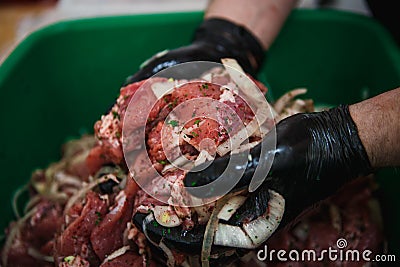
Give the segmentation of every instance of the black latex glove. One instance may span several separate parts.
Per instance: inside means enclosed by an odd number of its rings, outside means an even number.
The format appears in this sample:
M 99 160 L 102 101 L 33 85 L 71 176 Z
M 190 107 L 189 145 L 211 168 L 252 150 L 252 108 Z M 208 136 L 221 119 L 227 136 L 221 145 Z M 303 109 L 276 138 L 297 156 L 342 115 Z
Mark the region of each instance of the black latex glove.
M 228 57 L 236 59 L 245 71 L 251 75 L 255 75 L 262 63 L 264 55 L 264 51 L 256 38 L 244 28 L 228 21 L 220 19 L 210 19 L 204 21 L 196 30 L 193 41 L 190 45 L 172 50 L 165 53 L 156 54 L 135 74 L 127 78 L 125 84 L 136 82 L 150 77 L 160 71 L 176 64 L 192 61 L 207 61 L 220 62 L 220 59 Z
M 369 174 L 372 170 L 368 157 L 359 137 L 357 128 L 350 115 L 348 106 L 340 106 L 328 111 L 305 114 L 299 114 L 286 118 L 276 125 L 277 142 L 276 149 L 267 153 L 264 158 L 260 158 L 260 144 L 251 150 L 252 160 L 242 167 L 245 171 L 237 187 L 248 185 L 252 177 L 256 166 L 264 164 L 273 159 L 272 168 L 265 182 L 269 188 L 281 194 L 285 199 L 285 212 L 280 227 L 284 226 L 309 207 L 334 193 L 347 182 L 356 177 Z M 190 187 L 204 185 L 218 178 L 226 167 L 229 160 L 229 155 L 215 160 L 211 165 L 201 172 L 189 172 L 184 181 L 185 186 Z M 273 136 L 267 135 L 262 142 L 271 142 Z M 228 173 L 227 177 L 234 175 Z M 200 195 L 196 196 L 205 197 Z

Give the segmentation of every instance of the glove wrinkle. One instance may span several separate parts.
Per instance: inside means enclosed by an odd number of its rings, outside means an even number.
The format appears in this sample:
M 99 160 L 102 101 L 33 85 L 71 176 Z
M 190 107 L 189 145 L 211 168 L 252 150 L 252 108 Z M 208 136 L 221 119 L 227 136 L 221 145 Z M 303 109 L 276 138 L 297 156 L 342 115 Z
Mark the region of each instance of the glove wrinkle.
M 354 178 L 371 173 L 372 169 L 367 155 L 358 134 L 357 128 L 350 115 L 348 105 L 341 105 L 339 107 L 319 113 L 315 113 L 309 114 L 310 124 L 312 125 L 309 129 L 312 138 L 306 158 L 307 174 L 307 179 L 314 177 L 326 177 L 325 180 L 333 186 L 339 186 Z

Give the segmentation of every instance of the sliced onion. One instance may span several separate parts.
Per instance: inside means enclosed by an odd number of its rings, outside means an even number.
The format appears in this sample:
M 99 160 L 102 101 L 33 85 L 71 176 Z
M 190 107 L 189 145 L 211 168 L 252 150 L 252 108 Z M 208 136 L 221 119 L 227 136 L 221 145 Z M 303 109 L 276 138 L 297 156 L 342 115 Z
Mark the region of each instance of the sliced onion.
M 227 202 L 223 207 L 219 213 L 218 215 L 218 219 L 222 219 L 223 220 L 228 221 L 231 217 L 242 204 L 244 203 L 247 198 L 245 196 L 237 195 L 239 196 L 234 196 L 230 199 Z
M 157 247 L 158 246 L 160 245 L 156 243 L 148 236 L 147 229 L 146 225 L 150 223 L 154 220 L 154 217 L 152 213 L 151 213 L 147 216 L 146 216 L 142 223 L 142 229 L 145 236 L 148 241 Z
M 104 264 L 104 263 L 112 260 L 126 253 L 130 248 L 130 246 L 124 246 L 120 248 L 111 253 L 110 255 L 105 258 L 102 264 Z
M 8 259 L 8 254 L 13 243 L 16 237 L 17 238 L 21 233 L 21 229 L 26 220 L 30 218 L 31 216 L 37 212 L 37 208 L 34 208 L 31 210 L 18 220 L 16 222 L 12 227 L 8 235 L 1 253 L 1 260 L 4 267 L 8 266 L 7 265 Z
M 69 185 L 75 186 L 79 188 L 82 186 L 82 182 L 78 177 L 66 174 L 64 171 L 60 171 L 56 173 L 55 173 L 54 177 L 56 181 L 64 185 L 64 184 Z
M 250 95 L 248 96 L 253 99 L 254 95 L 251 94 L 254 93 L 254 88 L 256 88 L 254 84 L 248 77 L 245 73 L 245 72 L 236 60 L 231 58 L 222 58 L 221 61 L 225 68 L 227 72 L 232 79 L 246 95 Z
M 226 89 L 228 90 L 223 90 L 223 92 L 220 97 L 219 101 L 222 102 L 228 101 L 234 103 L 235 103 L 235 98 L 233 94 L 230 90 Z
M 199 154 L 194 163 L 194 166 L 197 166 L 207 161 L 211 161 L 215 159 L 214 158 L 213 156 L 209 154 L 207 150 L 201 150 Z
M 257 247 L 266 241 L 276 230 L 281 222 L 284 211 L 285 201 L 283 197 L 278 193 L 272 190 L 268 190 L 270 195 L 270 199 L 268 203 L 268 207 L 267 212 L 263 215 L 252 221 L 243 224 L 243 229 L 250 238 L 253 244 L 253 248 Z
M 261 140 L 257 140 L 259 141 L 253 141 L 255 142 L 248 143 L 241 145 L 233 151 L 231 152 L 234 153 L 239 153 L 245 151 L 247 151 L 253 148 L 259 144 L 260 142 L 261 144 Z M 249 156 L 251 156 L 250 153 Z
M 274 232 L 279 224 L 279 221 L 275 224 L 271 223 L 271 221 L 262 216 L 248 223 L 244 224 L 243 223 L 243 228 L 246 233 L 250 237 L 253 244 L 250 248 L 257 247 L 263 243 L 264 241 L 268 239 L 270 235 Z
M 259 92 L 258 88 L 254 84 L 244 73 L 244 71 L 237 62 L 237 61 L 233 59 L 226 58 L 221 60 L 231 78 L 238 86 L 241 90 L 240 92 L 244 94 L 245 98 L 249 100 L 255 105 L 256 110 L 254 111 L 255 115 L 254 119 L 245 127 L 241 129 L 234 135 L 228 140 L 224 142 L 217 147 L 217 153 L 221 156 L 225 155 L 228 152 L 237 148 L 242 144 L 244 140 L 247 140 L 249 136 L 253 135 L 259 128 L 267 119 L 270 112 L 270 109 L 266 102 L 265 98 L 258 99 Z
M 32 247 L 29 247 L 27 253 L 29 255 L 36 259 L 48 262 L 54 262 L 54 257 L 52 256 L 42 254 L 41 252 Z
M 217 151 L 218 155 L 222 156 L 233 150 L 237 149 L 244 141 L 245 140 L 247 140 L 249 136 L 253 135 L 259 128 L 259 126 L 267 120 L 267 116 L 265 112 L 261 113 L 257 118 L 255 118 L 245 127 L 241 129 L 234 135 L 228 140 L 227 140 L 221 144 L 217 147 Z
M 304 94 L 308 91 L 307 90 L 306 88 L 298 88 L 300 89 L 295 89 L 288 92 L 282 96 L 275 102 L 274 107 L 275 110 L 279 115 L 283 110 L 293 98 L 299 95 Z
M 232 79 L 238 86 L 241 90 L 240 92 L 244 94 L 247 99 L 251 100 L 251 102 L 255 104 L 257 111 L 256 115 L 258 116 L 259 111 L 268 111 L 268 106 L 265 105 L 266 101 L 264 97 L 259 99 L 260 92 L 258 88 L 254 83 L 245 73 L 245 72 L 238 63 L 235 59 L 225 58 L 220 60 L 225 67 L 229 75 Z
M 211 254 L 211 250 L 213 242 L 215 232 L 218 226 L 218 215 L 220 211 L 225 204 L 231 196 L 232 195 L 228 194 L 217 201 L 213 211 L 208 222 L 205 230 L 203 242 L 202 247 L 201 257 L 202 267 L 209 267 L 209 259 Z
M 196 212 L 198 219 L 199 224 L 205 224 L 208 222 L 215 204 L 216 203 L 212 202 L 210 203 L 197 206 L 191 208 Z M 202 199 L 198 199 L 192 196 L 191 197 L 192 203 L 196 205 L 198 203 L 202 203 L 203 200 Z
M 173 254 L 171 250 L 161 241 L 159 244 L 159 248 L 166 254 L 167 258 L 167 266 L 170 267 L 174 267 L 175 265 L 175 259 Z
M 175 227 L 181 225 L 182 222 L 175 212 L 170 210 L 168 206 L 155 206 L 153 210 L 155 220 L 161 225 L 167 227 Z
M 88 184 L 84 185 L 82 189 L 78 191 L 75 195 L 71 196 L 67 203 L 66 204 L 64 209 L 64 213 L 66 213 L 72 206 L 76 201 L 82 197 L 89 191 L 96 186 L 101 183 L 105 182 L 110 179 L 106 175 L 102 177 L 93 181 Z
M 193 162 L 189 160 L 183 155 L 181 155 L 181 156 L 175 159 L 171 164 L 167 165 L 163 168 L 162 173 L 163 174 L 167 173 L 169 171 L 176 169 L 177 167 L 182 168 L 189 168 L 189 169 L 193 167 Z
M 18 200 L 21 195 L 28 190 L 28 184 L 18 189 L 17 190 L 13 196 L 12 202 L 12 206 L 14 213 L 15 217 L 20 220 L 21 216 L 18 209 Z
M 151 85 L 151 88 L 153 92 L 157 99 L 159 99 L 166 94 L 173 90 L 175 86 L 175 82 L 173 81 L 166 81 L 162 82 L 156 82 Z
M 241 248 L 248 248 L 253 246 L 252 241 L 246 234 L 239 226 L 235 226 L 219 223 L 215 234 L 214 244 L 217 245 L 232 247 Z
M 207 73 L 200 78 L 204 79 L 206 81 L 211 82 L 212 80 L 212 76 L 213 78 L 212 73 Z
M 122 209 L 124 205 L 126 200 L 126 196 L 125 191 L 120 191 L 116 197 L 115 198 L 116 204 L 109 212 L 109 214 L 116 214 Z

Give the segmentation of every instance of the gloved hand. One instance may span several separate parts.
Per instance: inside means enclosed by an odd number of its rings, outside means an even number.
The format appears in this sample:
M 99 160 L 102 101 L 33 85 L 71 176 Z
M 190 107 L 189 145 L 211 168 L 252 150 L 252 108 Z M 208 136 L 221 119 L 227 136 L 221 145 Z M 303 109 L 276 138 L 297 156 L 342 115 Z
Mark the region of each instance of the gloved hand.
M 125 84 L 129 84 L 135 82 L 148 78 L 160 71 L 176 64 L 192 61 L 207 61 L 220 62 L 220 59 L 227 57 L 236 59 L 246 72 L 254 76 L 257 72 L 261 65 L 264 57 L 264 52 L 258 40 L 248 31 L 244 28 L 226 20 L 220 19 L 207 19 L 196 30 L 193 41 L 190 45 L 165 52 L 160 52 L 148 60 L 137 73 L 127 78 Z
M 268 151 L 264 156 L 260 158 L 261 145 L 257 146 L 250 151 L 251 157 L 246 166 L 240 166 L 246 169 L 237 186 L 241 187 L 249 184 L 257 166 L 264 169 L 267 162 L 273 160 L 272 168 L 264 182 L 268 188 L 280 193 L 285 199 L 285 211 L 281 226 L 290 222 L 307 208 L 334 193 L 347 182 L 356 177 L 371 173 L 372 169 L 368 156 L 359 137 L 357 128 L 350 115 L 348 106 L 340 106 L 327 111 L 294 115 L 283 120 L 276 125 L 276 138 L 277 142 L 275 151 Z M 209 166 L 201 172 L 191 172 L 187 174 L 184 183 L 186 187 L 200 186 L 212 182 L 222 174 L 228 164 L 229 156 L 225 156 L 217 159 Z M 271 134 L 267 134 L 263 141 L 265 143 L 271 142 L 273 138 Z M 231 177 L 236 173 L 226 173 L 227 177 Z M 206 197 L 199 195 L 195 195 L 199 197 Z

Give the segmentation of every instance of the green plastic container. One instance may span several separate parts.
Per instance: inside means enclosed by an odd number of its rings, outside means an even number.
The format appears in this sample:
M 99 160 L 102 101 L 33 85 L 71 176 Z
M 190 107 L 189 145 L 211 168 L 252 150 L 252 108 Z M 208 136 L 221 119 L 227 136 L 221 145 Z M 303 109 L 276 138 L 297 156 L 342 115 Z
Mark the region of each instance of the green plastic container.
M 0 67 L 0 119 L 1 123 L 0 138 L 0 164 L 2 184 L 0 188 L 0 230 L 4 228 L 13 217 L 10 202 L 13 192 L 28 180 L 32 171 L 59 159 L 61 145 L 70 137 L 78 136 L 85 131 L 92 132 L 92 125 L 113 102 L 125 77 L 135 72 L 143 61 L 158 51 L 183 45 L 190 41 L 193 31 L 202 19 L 202 13 L 181 13 L 97 18 L 57 23 L 33 33 L 20 44 Z M 398 48 L 384 29 L 371 19 L 353 14 L 331 11 L 310 11 L 302 10 L 294 12 L 268 54 L 259 78 L 271 85 L 271 95 L 276 97 L 295 87 L 306 87 L 310 90 L 307 96 L 319 103 L 334 105 L 359 101 L 368 96 L 372 96 L 400 85 L 400 54 Z M 379 174 L 379 180 L 383 190 L 382 202 L 385 213 L 385 224 L 391 252 L 398 253 L 400 249 L 400 208 L 400 175 L 392 168 Z

